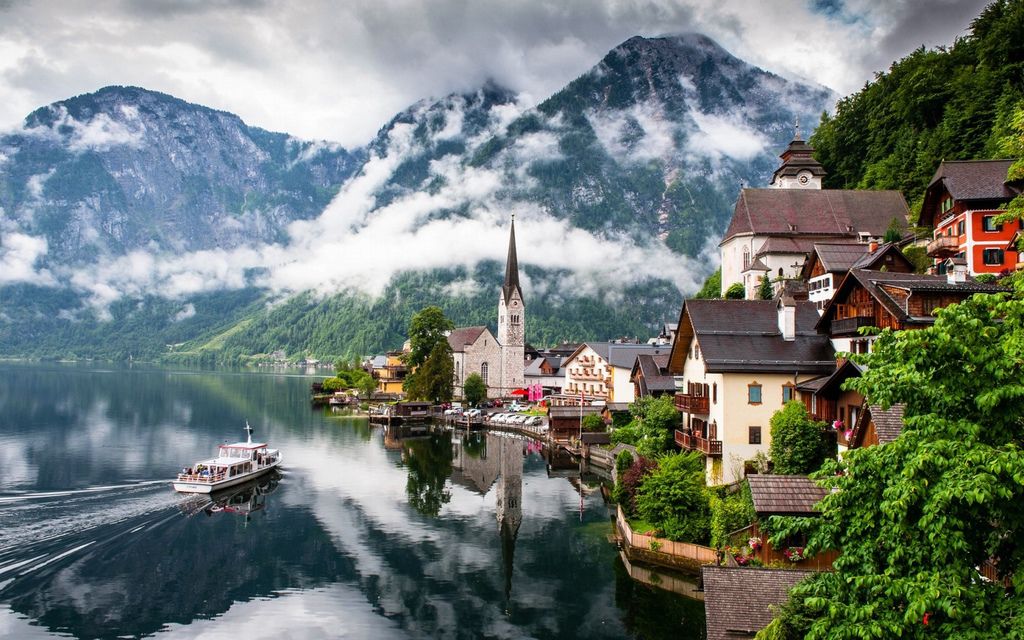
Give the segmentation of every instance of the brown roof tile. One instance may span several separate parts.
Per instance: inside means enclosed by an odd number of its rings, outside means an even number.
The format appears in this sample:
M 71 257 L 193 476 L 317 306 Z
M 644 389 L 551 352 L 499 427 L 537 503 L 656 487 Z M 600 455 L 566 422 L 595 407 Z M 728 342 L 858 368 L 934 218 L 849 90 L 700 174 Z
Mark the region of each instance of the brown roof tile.
M 942 161 L 929 186 L 929 190 L 937 182 L 943 182 L 950 195 L 957 200 L 1008 200 L 1016 194 L 1006 184 L 1008 171 L 1014 160 L 1009 159 L 990 160 Z
M 737 638 L 749 638 L 769 624 L 774 617 L 769 607 L 783 604 L 787 599 L 789 590 L 812 573 L 805 571 L 757 568 L 743 568 L 719 566 L 704 566 L 702 570 L 705 598 L 707 640 L 731 640 Z
M 877 436 L 880 444 L 891 442 L 899 436 L 903 427 L 903 420 L 905 405 L 901 404 L 895 404 L 885 411 L 878 405 L 870 405 L 868 409 L 870 412 L 870 419 L 874 423 Z
M 874 236 L 883 236 L 893 218 L 905 222 L 909 210 L 900 191 L 792 189 L 764 188 L 760 189 L 742 189 L 736 204 L 733 216 L 722 242 L 737 234 L 750 233 L 761 235 L 819 236 L 825 238 L 855 237 L 859 231 Z
M 826 495 L 826 491 L 806 476 L 787 475 L 752 474 L 747 477 L 756 512 L 759 516 L 770 515 L 800 515 L 815 514 L 819 512 L 815 505 Z
M 454 329 L 448 336 L 448 342 L 453 352 L 464 352 L 465 345 L 474 343 L 478 338 L 487 328 L 484 326 L 476 326 L 474 327 L 464 327 Z

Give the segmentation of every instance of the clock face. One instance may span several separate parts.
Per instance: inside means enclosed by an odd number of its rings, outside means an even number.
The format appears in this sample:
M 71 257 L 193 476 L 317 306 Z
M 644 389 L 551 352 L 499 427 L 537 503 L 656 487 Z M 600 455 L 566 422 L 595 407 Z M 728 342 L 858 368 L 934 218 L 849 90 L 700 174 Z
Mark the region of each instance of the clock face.
M 802 184 L 807 184 L 809 180 L 809 177 L 805 174 L 799 176 L 799 182 Z

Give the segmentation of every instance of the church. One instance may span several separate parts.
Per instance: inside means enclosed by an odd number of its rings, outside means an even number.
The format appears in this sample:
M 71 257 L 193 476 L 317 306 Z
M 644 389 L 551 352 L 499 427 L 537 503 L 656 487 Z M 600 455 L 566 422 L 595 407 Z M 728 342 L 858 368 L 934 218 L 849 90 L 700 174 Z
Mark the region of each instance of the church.
M 498 308 L 497 337 L 485 326 L 463 327 L 453 330 L 448 337 L 454 359 L 454 396 L 461 397 L 466 377 L 474 373 L 480 374 L 486 384 L 489 398 L 509 397 L 513 391 L 524 388 L 525 354 L 525 306 L 520 282 L 516 248 L 514 216 L 511 224 L 504 280 L 499 297 Z
M 723 297 L 731 285 L 742 282 L 746 299 L 755 299 L 761 278 L 766 276 L 773 282 L 799 276 L 804 262 L 810 255 L 816 243 L 866 243 L 883 238 L 889 225 L 895 223 L 902 231 L 907 225 L 909 209 L 901 193 L 895 190 L 855 190 L 823 188 L 822 180 L 826 174 L 824 167 L 815 159 L 813 147 L 802 139 L 797 126 L 794 138 L 781 155 L 782 163 L 774 173 L 768 188 L 743 188 L 736 202 L 733 216 L 719 246 L 721 254 L 721 293 Z

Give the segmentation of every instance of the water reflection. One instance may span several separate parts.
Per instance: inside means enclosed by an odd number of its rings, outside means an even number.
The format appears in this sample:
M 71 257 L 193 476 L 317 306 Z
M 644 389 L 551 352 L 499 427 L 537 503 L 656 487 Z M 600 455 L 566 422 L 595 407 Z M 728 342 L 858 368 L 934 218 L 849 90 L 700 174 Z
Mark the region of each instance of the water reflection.
M 268 496 L 275 491 L 282 476 L 279 470 L 275 469 L 257 479 L 207 495 L 197 494 L 184 498 L 178 508 L 183 514 L 191 516 L 201 512 L 208 516 L 221 513 L 243 516 L 248 522 L 254 513 L 266 509 Z
M 166 634 L 188 637 L 205 634 L 265 637 L 380 636 L 474 638 L 483 637 L 632 637 L 689 637 L 679 616 L 659 627 L 649 601 L 676 597 L 619 581 L 615 549 L 608 541 L 610 515 L 600 496 L 596 479 L 531 441 L 497 434 L 459 434 L 426 428 L 389 431 L 370 428 L 365 419 L 337 417 L 308 408 L 308 380 L 278 376 L 136 370 L 118 373 L 0 365 L 0 441 L 18 472 L 0 487 L 0 636 L 21 637 L 37 631 L 89 638 Z M 191 507 L 167 483 L 184 461 L 199 459 L 224 438 L 237 438 L 236 427 L 247 419 L 287 458 L 283 474 Z

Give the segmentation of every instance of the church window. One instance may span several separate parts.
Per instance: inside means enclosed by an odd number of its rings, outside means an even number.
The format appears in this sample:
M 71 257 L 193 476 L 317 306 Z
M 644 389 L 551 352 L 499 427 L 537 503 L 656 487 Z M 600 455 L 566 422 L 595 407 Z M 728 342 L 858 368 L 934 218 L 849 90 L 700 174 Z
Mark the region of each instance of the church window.
M 488 382 L 488 363 L 484 361 L 481 365 L 481 377 L 486 385 Z
M 743 267 L 745 271 L 750 265 L 750 253 L 748 247 L 743 247 Z

